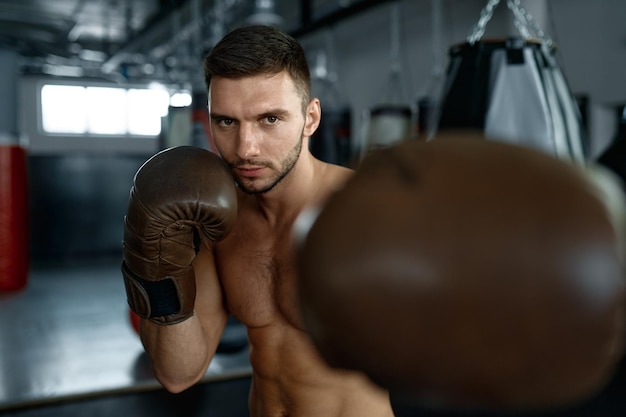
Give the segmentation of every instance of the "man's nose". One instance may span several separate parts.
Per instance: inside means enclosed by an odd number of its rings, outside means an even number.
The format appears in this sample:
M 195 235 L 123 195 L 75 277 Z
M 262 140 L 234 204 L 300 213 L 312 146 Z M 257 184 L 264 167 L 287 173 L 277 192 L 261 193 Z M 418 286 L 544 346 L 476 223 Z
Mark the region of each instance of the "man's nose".
M 237 152 L 238 156 L 243 159 L 254 157 L 259 155 L 259 137 L 258 132 L 255 132 L 254 126 L 249 123 L 241 123 L 239 130 Z

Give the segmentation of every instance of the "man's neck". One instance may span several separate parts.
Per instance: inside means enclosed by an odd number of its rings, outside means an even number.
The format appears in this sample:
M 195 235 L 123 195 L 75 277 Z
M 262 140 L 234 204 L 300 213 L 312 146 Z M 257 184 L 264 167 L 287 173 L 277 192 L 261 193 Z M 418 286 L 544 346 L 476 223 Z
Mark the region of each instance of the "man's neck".
M 325 165 L 314 159 L 310 153 L 303 153 L 289 174 L 273 189 L 266 193 L 255 196 L 261 213 L 270 225 L 277 226 L 286 223 L 291 224 L 303 208 L 312 202 L 320 186 L 321 172 Z

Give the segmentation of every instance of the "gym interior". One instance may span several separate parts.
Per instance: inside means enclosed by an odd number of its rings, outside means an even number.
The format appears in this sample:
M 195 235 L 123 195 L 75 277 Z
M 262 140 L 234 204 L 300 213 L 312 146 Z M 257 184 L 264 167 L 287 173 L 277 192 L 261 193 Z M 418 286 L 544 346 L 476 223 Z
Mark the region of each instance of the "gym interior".
M 368 146 L 404 140 L 425 140 L 446 122 L 455 127 L 476 127 L 480 124 L 454 113 L 454 106 L 446 106 L 458 60 L 467 59 L 459 45 L 492 41 L 506 49 L 509 39 L 531 39 L 550 48 L 561 88 L 554 89 L 562 111 L 561 151 L 582 159 L 602 162 L 622 178 L 626 173 L 626 154 L 622 151 L 626 135 L 626 3 L 622 0 L 525 0 L 519 1 L 451 0 L 0 0 L 0 195 L 0 415 L 20 417 L 67 416 L 247 416 L 251 372 L 245 326 L 230 317 L 216 356 L 201 382 L 180 394 L 170 394 L 156 381 L 136 330 L 136 322 L 128 307 L 121 271 L 123 222 L 134 174 L 147 159 L 164 148 L 188 145 L 214 150 L 208 126 L 202 58 L 229 29 L 253 23 L 275 24 L 296 37 L 304 47 L 311 69 L 313 94 L 322 100 L 323 123 L 310 144 L 313 153 L 325 161 L 352 167 Z M 544 416 L 608 417 L 626 416 L 626 369 L 621 364 L 603 391 L 566 411 L 533 414 Z M 425 410 L 418 416 L 530 415 Z M 520 114 L 528 103 L 523 101 L 499 111 Z M 550 87 L 536 80 L 512 93 Z M 578 129 L 564 128 L 574 120 Z

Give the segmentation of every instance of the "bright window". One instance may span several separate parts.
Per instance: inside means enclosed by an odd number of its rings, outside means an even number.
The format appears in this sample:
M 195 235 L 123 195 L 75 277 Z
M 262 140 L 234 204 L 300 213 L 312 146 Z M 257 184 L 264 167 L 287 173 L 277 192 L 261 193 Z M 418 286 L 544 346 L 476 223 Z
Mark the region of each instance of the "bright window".
M 128 114 L 128 133 L 136 135 L 158 135 L 161 130 L 161 117 L 166 116 L 167 114 L 169 102 L 169 94 L 164 90 L 136 89 L 131 89 L 127 92 Z
M 42 123 L 44 131 L 52 133 L 85 133 L 87 129 L 87 121 L 86 110 L 84 106 L 86 99 L 86 91 L 84 87 L 53 85 L 45 85 L 42 89 L 41 94 L 42 116 Z
M 127 104 L 126 106 L 126 90 L 121 88 L 95 87 L 86 87 L 86 96 L 87 132 L 97 134 L 125 135 L 127 130 L 126 123 Z
M 165 90 L 107 87 L 99 87 L 93 86 L 87 87 L 67 85 L 48 84 L 43 86 L 41 90 L 41 102 L 42 128 L 46 133 L 61 134 L 111 135 L 122 136 L 127 135 L 156 136 L 161 132 L 161 117 L 167 115 L 169 102 L 169 93 Z
M 191 106 L 192 102 L 192 95 L 188 92 L 180 92 L 173 94 L 170 99 L 170 106 L 175 107 L 186 107 Z

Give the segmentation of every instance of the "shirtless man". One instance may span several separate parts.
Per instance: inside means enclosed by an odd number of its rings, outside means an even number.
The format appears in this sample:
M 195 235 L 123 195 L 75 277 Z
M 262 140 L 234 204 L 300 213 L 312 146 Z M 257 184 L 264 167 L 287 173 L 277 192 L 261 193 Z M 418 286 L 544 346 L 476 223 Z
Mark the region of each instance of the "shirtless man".
M 167 198 L 180 205 L 180 190 L 194 181 L 192 174 L 205 170 L 204 183 L 219 169 L 209 160 L 199 163 L 172 154 L 143 165 L 137 176 L 125 224 L 124 274 L 131 307 L 143 318 L 140 334 L 158 380 L 170 392 L 179 392 L 199 381 L 205 373 L 214 355 L 230 313 L 247 326 L 253 375 L 249 402 L 250 416 L 393 417 L 387 394 L 360 373 L 331 368 L 320 357 L 302 324 L 296 298 L 295 257 L 292 238 L 293 223 L 304 208 L 320 204 L 349 178 L 351 170 L 319 161 L 309 152 L 309 139 L 319 125 L 321 110 L 319 99 L 310 99 L 310 77 L 303 49 L 293 38 L 271 27 L 255 26 L 236 30 L 225 36 L 214 48 L 205 61 L 205 74 L 209 97 L 210 122 L 214 141 L 237 183 L 236 195 L 231 203 L 228 191 L 211 184 L 200 192 L 237 215 L 224 214 L 209 227 L 196 226 L 195 214 L 177 220 L 176 233 L 169 229 L 159 235 L 177 236 L 172 241 L 189 241 L 194 228 L 204 231 L 197 253 L 188 256 L 190 244 L 182 245 L 182 255 L 162 242 L 154 246 L 141 226 L 160 223 L 162 219 L 154 219 L 147 202 Z M 153 284 L 169 281 L 171 276 L 184 314 L 163 312 L 152 292 Z M 173 196 L 162 182 L 184 177 L 185 185 L 177 185 Z M 192 258 L 191 282 L 179 273 Z M 173 258 L 174 267 L 167 270 L 162 265 L 164 258 Z M 214 225 L 222 229 L 214 234 Z M 184 238 L 175 234 L 184 230 Z

